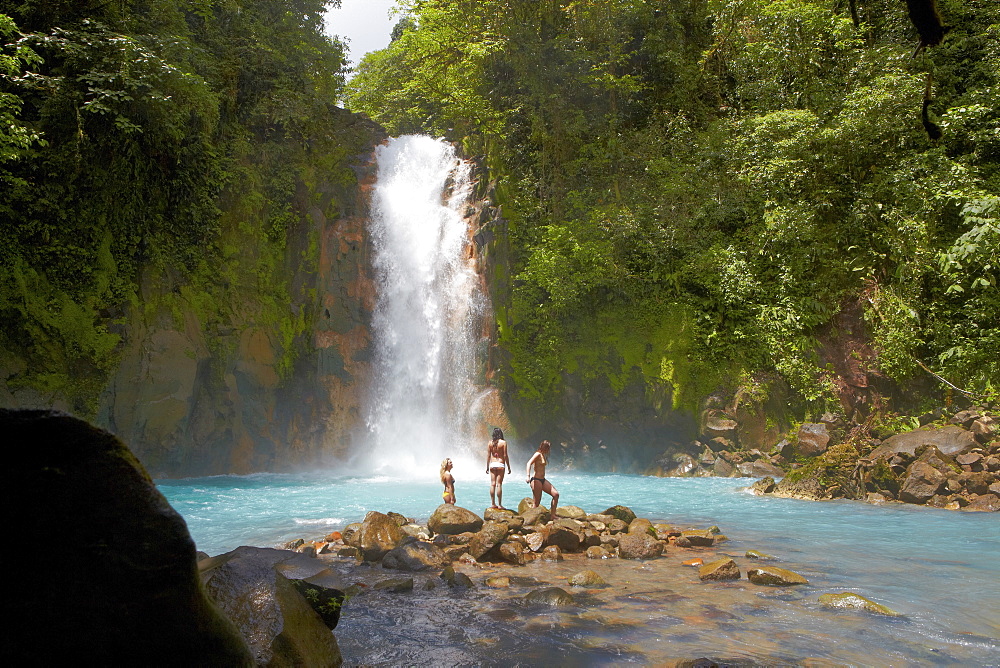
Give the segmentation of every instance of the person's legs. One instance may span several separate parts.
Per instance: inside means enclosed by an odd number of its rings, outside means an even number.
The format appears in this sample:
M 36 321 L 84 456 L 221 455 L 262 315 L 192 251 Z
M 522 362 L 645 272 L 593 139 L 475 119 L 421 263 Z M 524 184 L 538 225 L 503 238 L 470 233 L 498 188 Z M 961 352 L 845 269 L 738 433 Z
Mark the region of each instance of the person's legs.
M 497 476 L 495 469 L 490 469 L 490 487 L 491 507 L 496 507 L 496 498 Z
M 542 495 L 542 491 L 543 483 L 537 480 L 532 480 L 530 484 L 533 496 L 533 507 L 535 508 L 539 507 Z
M 542 485 L 542 490 L 551 495 L 552 498 L 550 511 L 551 515 L 550 519 L 554 521 L 556 518 L 556 512 L 558 505 L 559 493 L 555 487 L 547 479 Z M 540 502 L 540 493 L 539 496 L 538 494 Z
M 502 499 L 502 486 L 505 475 L 505 469 L 499 469 L 497 473 L 494 474 L 496 479 L 496 504 L 498 508 L 503 508 Z

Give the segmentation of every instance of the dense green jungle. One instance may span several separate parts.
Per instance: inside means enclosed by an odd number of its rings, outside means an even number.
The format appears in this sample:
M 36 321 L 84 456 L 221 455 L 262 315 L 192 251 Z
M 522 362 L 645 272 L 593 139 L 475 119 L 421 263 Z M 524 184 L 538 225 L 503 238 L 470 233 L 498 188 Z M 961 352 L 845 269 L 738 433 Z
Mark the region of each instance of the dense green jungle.
M 3 0 L 0 5 L 0 401 L 29 396 L 94 419 L 127 343 L 129 321 L 141 313 L 195 319 L 206 332 L 208 368 L 220 375 L 235 352 L 230 330 L 251 325 L 270 332 L 279 384 L 294 376 L 322 310 L 303 275 L 318 272 L 319 240 L 310 210 L 336 219 L 360 176 L 353 166 L 380 139 L 361 112 L 392 135 L 422 133 L 446 137 L 477 162 L 495 216 L 486 224 L 488 281 L 496 318 L 489 372 L 517 434 L 553 433 L 580 439 L 645 425 L 696 424 L 703 408 L 748 406 L 775 443 L 792 426 L 834 413 L 859 437 L 913 428 L 916 416 L 949 403 L 991 405 L 1000 389 L 1000 6 L 992 0 L 403 0 L 390 46 L 365 57 L 350 80 L 342 43 L 323 34 L 324 0 Z M 152 275 L 168 289 L 149 290 Z

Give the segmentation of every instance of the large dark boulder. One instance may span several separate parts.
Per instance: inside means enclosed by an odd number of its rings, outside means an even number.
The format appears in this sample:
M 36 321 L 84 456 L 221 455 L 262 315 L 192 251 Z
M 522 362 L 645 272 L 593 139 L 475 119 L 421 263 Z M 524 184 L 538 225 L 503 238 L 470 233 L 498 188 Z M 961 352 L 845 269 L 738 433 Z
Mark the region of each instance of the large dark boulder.
M 118 438 L 69 415 L 47 411 L 0 411 L 0 432 L 4 436 L 8 481 L 3 485 L 6 509 L 22 518 L 15 531 L 22 545 L 50 545 L 55 537 L 73 550 L 39 549 L 9 550 L 5 558 L 9 581 L 5 596 L 12 613 L 5 625 L 4 663 L 11 666 L 48 664 L 101 665 L 253 666 L 253 656 L 235 627 L 206 596 L 198 577 L 195 547 L 184 522 L 161 495 L 138 460 Z
M 427 570 L 437 570 L 443 568 L 447 562 L 445 552 L 439 547 L 430 543 L 418 541 L 412 541 L 396 547 L 385 555 L 381 561 L 384 568 L 415 572 Z
M 342 661 L 336 640 L 324 620 L 285 573 L 292 576 L 309 574 L 309 566 L 303 566 L 296 560 L 307 559 L 315 564 L 316 560 L 289 551 L 244 546 L 225 554 L 200 562 L 201 577 L 206 589 L 216 603 L 235 623 L 250 646 L 257 664 L 274 668 L 288 666 L 340 666 Z

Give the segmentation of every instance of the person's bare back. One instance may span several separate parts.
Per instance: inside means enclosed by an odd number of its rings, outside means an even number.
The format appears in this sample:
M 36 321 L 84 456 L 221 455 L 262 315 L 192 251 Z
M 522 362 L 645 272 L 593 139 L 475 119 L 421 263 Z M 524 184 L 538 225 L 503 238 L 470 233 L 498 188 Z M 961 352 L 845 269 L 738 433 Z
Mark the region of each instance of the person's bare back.
M 511 472 L 506 442 L 503 438 L 503 434 L 501 428 L 495 428 L 492 435 L 492 439 L 488 444 L 486 472 L 490 474 L 490 494 L 493 508 L 502 508 L 502 483 L 506 472 Z

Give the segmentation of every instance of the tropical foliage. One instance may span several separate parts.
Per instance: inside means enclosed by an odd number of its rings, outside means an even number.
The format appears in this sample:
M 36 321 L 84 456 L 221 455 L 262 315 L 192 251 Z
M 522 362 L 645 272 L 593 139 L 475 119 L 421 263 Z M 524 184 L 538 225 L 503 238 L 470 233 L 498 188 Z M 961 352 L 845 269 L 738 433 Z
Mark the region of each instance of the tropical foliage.
M 675 403 L 692 404 L 714 386 L 751 378 L 777 378 L 790 385 L 800 407 L 819 410 L 836 405 L 835 376 L 822 354 L 824 338 L 851 335 L 875 351 L 870 370 L 906 387 L 918 382 L 943 388 L 925 369 L 980 395 L 1000 390 L 1000 292 L 997 288 L 1000 209 L 1000 8 L 991 0 L 941 0 L 938 4 L 949 30 L 943 44 L 913 53 L 919 40 L 902 2 L 816 0 L 496 0 L 408 0 L 390 47 L 367 57 L 349 86 L 349 103 L 398 133 L 427 130 L 463 142 L 469 152 L 486 154 L 508 229 L 510 288 L 499 287 L 500 344 L 509 351 L 509 391 L 557 410 L 569 382 L 622 388 L 638 375 L 648 388 L 669 386 Z

